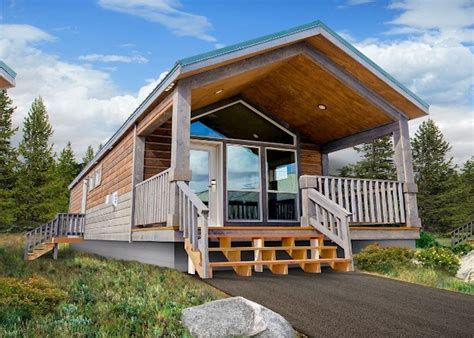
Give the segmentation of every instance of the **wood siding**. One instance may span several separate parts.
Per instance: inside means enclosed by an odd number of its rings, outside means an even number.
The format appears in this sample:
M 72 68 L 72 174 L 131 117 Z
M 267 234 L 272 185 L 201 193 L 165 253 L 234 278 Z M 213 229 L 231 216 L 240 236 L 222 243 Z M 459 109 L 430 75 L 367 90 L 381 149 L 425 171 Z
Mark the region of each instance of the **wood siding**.
M 302 141 L 300 145 L 300 167 L 301 175 L 322 175 L 322 160 L 321 153 L 319 150 L 318 146 L 311 143 L 305 142 L 307 141 Z
M 80 213 L 81 209 L 82 195 L 83 188 L 82 185 L 83 185 L 82 181 L 80 181 L 72 188 L 70 192 L 70 196 L 69 213 Z
M 169 120 L 159 127 L 151 134 L 145 137 L 144 173 L 144 179 L 147 179 L 170 167 L 171 159 L 171 133 L 172 123 L 170 118 Z

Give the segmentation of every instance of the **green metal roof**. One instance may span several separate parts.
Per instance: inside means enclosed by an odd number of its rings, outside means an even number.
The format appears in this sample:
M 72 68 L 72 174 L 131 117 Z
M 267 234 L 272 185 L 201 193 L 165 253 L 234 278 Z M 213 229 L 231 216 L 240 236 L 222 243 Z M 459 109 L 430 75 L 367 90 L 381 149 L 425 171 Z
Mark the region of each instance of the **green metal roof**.
M 0 59 L 0 68 L 4 69 L 8 75 L 9 75 L 13 78 L 17 77 L 16 76 L 16 72 L 12 70 L 9 66 L 2 61 Z

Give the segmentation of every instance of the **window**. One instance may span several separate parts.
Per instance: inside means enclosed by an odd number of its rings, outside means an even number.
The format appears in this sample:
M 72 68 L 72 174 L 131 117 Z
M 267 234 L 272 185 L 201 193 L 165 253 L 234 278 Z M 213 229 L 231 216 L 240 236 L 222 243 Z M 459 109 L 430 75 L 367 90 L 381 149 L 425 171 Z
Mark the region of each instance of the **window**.
M 293 151 L 270 149 L 266 149 L 267 175 L 268 216 L 269 220 L 284 221 L 297 220 L 297 195 L 298 191 L 297 178 L 296 153 Z
M 295 144 L 295 136 L 291 134 L 283 128 L 266 118 L 248 105 L 243 103 L 243 101 L 239 101 L 207 114 L 204 114 L 194 119 L 191 125 L 191 136 L 197 136 L 223 139 L 248 140 L 259 142 L 279 143 L 292 145 Z
M 88 178 L 88 189 L 89 191 L 95 188 L 101 184 L 101 174 L 102 168 L 100 165 L 98 168 L 94 170 L 90 176 Z
M 237 145 L 227 145 L 227 216 L 229 220 L 257 221 L 261 219 L 260 210 L 260 192 L 261 188 L 260 179 L 261 175 L 260 170 L 260 159 L 259 148 Z

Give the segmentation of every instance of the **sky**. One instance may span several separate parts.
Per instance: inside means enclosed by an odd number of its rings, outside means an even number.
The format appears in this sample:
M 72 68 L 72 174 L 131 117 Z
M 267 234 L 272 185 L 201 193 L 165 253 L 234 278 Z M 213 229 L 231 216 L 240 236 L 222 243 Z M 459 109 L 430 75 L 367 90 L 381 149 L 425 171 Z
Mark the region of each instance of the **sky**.
M 430 104 L 430 117 L 437 123 L 452 146 L 451 155 L 456 163 L 461 164 L 474 155 L 474 0 L 321 0 L 317 1 L 249 0 L 242 1 L 220 0 L 196 1 L 180 0 L 0 0 L 0 58 L 17 72 L 17 87 L 8 91 L 17 107 L 13 123 L 20 128 L 14 141 L 21 139 L 21 124 L 34 98 L 41 95 L 46 104 L 54 131 L 53 140 L 57 152 L 70 140 L 79 159 L 89 144 L 96 148 L 110 137 L 172 67 L 176 60 L 320 19 L 423 99 Z M 329 156 L 336 167 L 356 159 L 353 150 L 346 150 Z M 411 134 L 415 131 L 424 118 L 409 122 Z

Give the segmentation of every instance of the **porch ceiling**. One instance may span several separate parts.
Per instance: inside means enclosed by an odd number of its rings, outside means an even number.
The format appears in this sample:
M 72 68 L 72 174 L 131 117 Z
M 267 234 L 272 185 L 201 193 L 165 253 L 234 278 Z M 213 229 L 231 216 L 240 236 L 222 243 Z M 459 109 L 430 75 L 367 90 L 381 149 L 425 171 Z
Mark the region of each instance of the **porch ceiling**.
M 192 93 L 192 109 L 195 110 L 233 96 L 240 95 L 251 104 L 287 122 L 289 126 L 300 132 L 303 137 L 309 139 L 318 144 L 324 143 L 392 122 L 393 120 L 364 97 L 359 94 L 321 67 L 303 55 L 299 55 L 290 59 L 272 64 L 195 89 Z M 319 103 L 327 106 L 327 110 L 321 110 L 316 107 Z M 219 89 L 225 89 L 221 94 L 215 94 Z

